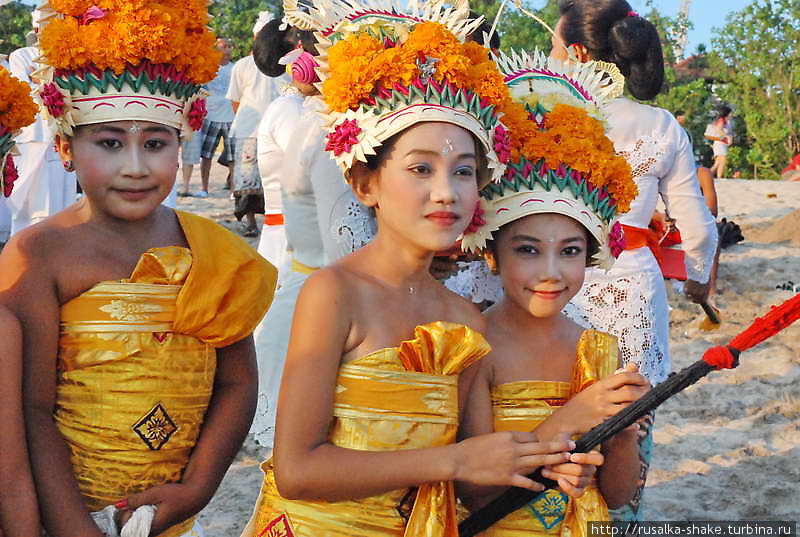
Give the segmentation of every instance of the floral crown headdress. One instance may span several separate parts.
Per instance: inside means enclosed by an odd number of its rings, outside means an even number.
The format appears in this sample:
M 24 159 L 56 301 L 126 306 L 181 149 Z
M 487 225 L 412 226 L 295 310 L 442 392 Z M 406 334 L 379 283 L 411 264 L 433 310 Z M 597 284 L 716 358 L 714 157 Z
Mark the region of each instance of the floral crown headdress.
M 611 78 L 593 62 L 560 61 L 537 51 L 531 53 L 499 55 L 497 59 L 513 97 L 513 102 L 502 110 L 504 120 L 509 127 L 511 160 L 501 181 L 481 189 L 479 205 L 462 241 L 462 247 L 468 251 L 480 251 L 502 226 L 525 216 L 540 213 L 557 213 L 569 216 L 584 226 L 597 241 L 598 247 L 591 264 L 608 270 L 625 246 L 621 228 L 615 217 L 627 211 L 638 192 L 632 177 L 630 167 L 623 157 L 616 155 L 613 144 L 605 133 L 604 106 L 620 93 L 623 80 Z
M 315 31 L 317 36 L 319 88 L 327 108 L 325 115 L 328 132 L 326 148 L 346 174 L 356 161 L 364 162 L 390 137 L 419 122 L 446 122 L 460 126 L 471 132 L 483 147 L 488 165 L 487 177 L 481 177 L 481 186 L 502 176 L 505 162 L 495 149 L 506 145 L 507 131 L 498 112 L 501 105 L 510 100 L 509 91 L 487 47 L 466 40 L 480 25 L 482 19 L 470 20 L 467 2 L 459 0 L 446 5 L 442 0 L 314 0 L 308 12 L 299 8 L 297 0 L 284 0 L 285 22 L 301 29 Z
M 9 197 L 18 175 L 11 155 L 17 154 L 13 139 L 20 129 L 33 123 L 38 109 L 30 95 L 30 89 L 29 85 L 13 77 L 8 70 L 0 66 L 0 196 Z
M 207 0 L 46 0 L 42 5 L 41 58 L 37 61 L 44 66 L 33 75 L 41 83 L 38 92 L 44 112 L 54 120 L 61 132 L 70 135 L 75 126 L 122 120 L 145 120 L 176 127 L 186 139 L 200 128 L 206 114 L 205 103 L 206 91 L 200 86 L 211 81 L 218 70 L 221 54 L 215 47 L 215 36 L 208 27 Z

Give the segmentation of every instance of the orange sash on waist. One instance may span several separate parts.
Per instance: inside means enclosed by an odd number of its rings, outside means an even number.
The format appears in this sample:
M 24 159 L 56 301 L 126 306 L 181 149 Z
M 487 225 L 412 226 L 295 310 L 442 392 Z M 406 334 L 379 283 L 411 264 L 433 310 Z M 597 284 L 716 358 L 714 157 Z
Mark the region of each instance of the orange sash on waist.
M 661 253 L 661 247 L 659 243 L 660 237 L 652 230 L 648 228 L 641 228 L 622 224 L 625 236 L 626 245 L 625 250 L 632 250 L 644 247 L 648 247 L 651 251 L 658 262 L 659 266 L 662 266 L 663 261 Z

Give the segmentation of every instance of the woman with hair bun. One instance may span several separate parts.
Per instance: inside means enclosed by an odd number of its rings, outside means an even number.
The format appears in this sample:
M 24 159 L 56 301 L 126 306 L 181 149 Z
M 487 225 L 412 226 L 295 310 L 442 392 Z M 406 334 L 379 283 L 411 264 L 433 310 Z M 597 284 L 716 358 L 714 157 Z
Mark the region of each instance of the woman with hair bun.
M 567 307 L 566 312 L 582 324 L 618 337 L 622 362 L 634 362 L 653 385 L 663 381 L 670 372 L 668 310 L 666 289 L 656 256 L 648 247 L 659 241 L 646 229 L 660 196 L 682 232 L 688 278 L 685 288 L 688 299 L 702 303 L 708 295 L 708 282 L 717 242 L 715 222 L 704 201 L 696 175 L 691 145 L 685 132 L 668 111 L 639 103 L 624 96 L 611 100 L 605 110 L 609 125 L 607 133 L 617 152 L 629 161 L 639 193 L 628 212 L 620 220 L 626 235 L 626 249 L 609 272 L 594 268 L 588 269 L 582 290 Z M 654 25 L 636 13 L 626 0 L 561 0 L 559 4 L 560 18 L 556 27 L 551 56 L 561 60 L 596 61 L 609 62 L 609 73 L 616 67 L 624 77 L 627 89 L 636 99 L 650 100 L 660 92 L 664 77 L 663 57 L 659 36 Z M 649 464 L 652 429 L 651 423 L 642 429 L 640 436 L 642 465 L 639 491 L 629 505 L 613 514 L 616 519 L 641 520 L 641 493 Z

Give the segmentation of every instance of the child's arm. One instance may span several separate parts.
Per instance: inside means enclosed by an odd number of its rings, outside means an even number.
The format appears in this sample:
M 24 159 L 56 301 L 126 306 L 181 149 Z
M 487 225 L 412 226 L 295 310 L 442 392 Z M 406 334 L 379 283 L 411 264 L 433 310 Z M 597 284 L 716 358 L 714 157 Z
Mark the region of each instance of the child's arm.
M 16 235 L 6 246 L 0 256 L 0 301 L 12 310 L 20 321 L 23 337 L 23 404 L 30 454 L 31 467 L 38 495 L 42 520 L 48 534 L 63 537 L 103 537 L 85 506 L 70 463 L 70 452 L 53 419 L 56 391 L 56 364 L 59 330 L 59 305 L 54 272 L 47 264 L 53 257 L 48 254 L 57 248 L 45 235 L 31 229 Z
M 565 406 L 553 413 L 537 430 L 544 440 L 565 433 L 572 435 L 584 433 L 640 398 L 650 389 L 649 382 L 637 372 L 635 364 L 629 364 L 624 371 L 606 377 L 571 398 Z M 616 508 L 626 504 L 632 497 L 638 485 L 639 461 L 639 451 L 636 434 L 637 424 L 621 432 L 604 444 L 602 450 L 605 459 L 598 473 L 598 482 L 601 492 L 610 508 Z M 563 470 L 557 468 L 544 471 L 546 476 L 552 478 Z
M 632 499 L 638 487 L 640 468 L 638 437 L 639 424 L 637 423 L 614 436 L 603 444 L 602 451 L 605 457 L 605 464 L 598 470 L 598 482 L 599 488 L 609 508 L 614 509 L 624 506 Z
M 492 374 L 491 355 L 485 358 L 480 365 L 480 369 L 470 391 L 466 406 L 466 411 L 459 430 L 459 439 L 492 433 L 494 429 L 490 387 Z M 581 496 L 598 466 L 604 463 L 600 453 L 593 452 L 586 454 L 572 454 L 568 462 L 543 469 L 544 477 L 557 480 L 561 489 L 571 496 L 576 498 Z M 457 483 L 459 496 L 469 510 L 473 511 L 485 505 L 505 490 L 504 486 L 483 486 L 461 482 Z M 567 436 L 563 434 L 558 438 L 552 438 L 551 441 L 567 441 Z
M 462 479 L 485 484 L 504 484 L 537 489 L 524 475 L 539 465 L 566 461 L 566 443 L 542 444 L 533 441 L 533 435 L 522 433 L 500 433 L 471 439 L 452 445 L 424 449 L 377 452 L 354 450 L 337 447 L 327 441 L 332 418 L 337 376 L 342 354 L 347 345 L 355 306 L 346 279 L 332 267 L 313 274 L 306 282 L 298 298 L 280 394 L 274 457 L 277 485 L 282 496 L 288 499 L 315 499 L 333 501 L 366 497 L 423 483 Z
M 494 432 L 492 407 L 490 389 L 491 367 L 491 355 L 484 358 L 469 369 L 477 369 L 477 373 L 469 391 L 460 426 L 458 436 L 459 440 L 487 434 Z M 469 510 L 473 511 L 481 507 L 506 489 L 501 486 L 481 486 L 460 481 L 456 483 L 458 496 Z
M 218 363 L 213 392 L 199 438 L 180 483 L 161 485 L 127 498 L 127 511 L 130 512 L 139 506 L 151 504 L 158 506 L 150 535 L 157 535 L 170 527 L 187 519 L 201 511 L 212 498 L 247 434 L 255 412 L 258 393 L 258 374 L 254 343 L 251 335 L 234 344 L 217 350 Z
M 39 535 L 40 529 L 38 507 L 28 457 L 22 406 L 22 360 L 21 329 L 16 317 L 4 307 L 0 306 L 0 386 L 0 436 L 0 535 L 7 537 L 22 537 Z
M 650 388 L 649 383 L 638 371 L 635 365 L 629 364 L 625 370 L 603 378 L 579 393 L 574 395 L 564 406 L 557 410 L 537 428 L 537 434 L 543 439 L 551 439 L 560 434 L 574 435 L 583 434 L 606 419 L 616 414 L 630 404 L 643 396 Z

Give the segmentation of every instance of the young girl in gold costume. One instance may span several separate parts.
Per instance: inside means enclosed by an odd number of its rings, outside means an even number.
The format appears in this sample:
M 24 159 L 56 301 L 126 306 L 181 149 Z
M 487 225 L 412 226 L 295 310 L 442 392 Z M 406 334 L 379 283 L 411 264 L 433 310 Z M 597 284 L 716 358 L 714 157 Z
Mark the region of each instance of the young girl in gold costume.
M 504 172 L 493 147 L 506 133 L 493 109 L 509 94 L 485 48 L 464 41 L 477 23 L 468 20 L 468 7 L 462 2 L 449 9 L 439 2 L 315 2 L 308 15 L 286 1 L 287 21 L 299 27 L 318 31 L 323 98 L 328 108 L 327 150 L 343 168 L 357 197 L 376 212 L 378 233 L 367 246 L 309 277 L 298 297 L 279 400 L 274 458 L 264 464 L 265 478 L 250 531 L 255 535 L 324 536 L 457 536 L 453 479 L 480 484 L 541 488 L 524 475 L 540 465 L 567 462 L 570 443 L 564 440 L 541 443 L 530 433 L 497 433 L 455 443 L 459 418 L 475 369 L 470 367 L 490 350 L 481 333 L 485 324 L 475 307 L 438 284 L 428 271 L 434 253 L 451 247 L 472 219 L 479 185 L 495 180 Z M 590 471 L 574 464 L 576 473 Z
M 115 535 L 128 522 L 141 528 L 133 535 L 202 535 L 194 517 L 210 499 L 248 431 L 255 407 L 257 374 L 251 333 L 271 301 L 277 271 L 240 239 L 208 220 L 161 206 L 176 177 L 180 139 L 200 127 L 206 110 L 200 85 L 213 78 L 219 59 L 207 21 L 206 0 L 151 2 L 147 0 L 90 2 L 51 0 L 40 40 L 45 66 L 39 73 L 41 103 L 60 128 L 57 144 L 65 166 L 76 171 L 85 196 L 78 203 L 13 237 L 0 257 L 0 301 L 13 310 L 23 326 L 24 400 L 32 466 L 45 532 L 58 537 Z
M 617 155 L 603 128 L 603 106 L 618 90 L 618 77 L 603 75 L 599 65 L 563 63 L 536 53 L 497 58 L 514 99 L 501 109 L 510 128 L 509 170 L 500 183 L 483 188 L 477 215 L 461 243 L 467 250 L 483 251 L 491 269 L 501 277 L 505 296 L 486 313 L 488 338 L 493 350 L 482 363 L 471 394 L 464 429 L 468 437 L 496 431 L 534 431 L 542 441 L 558 434 L 580 435 L 642 396 L 650 387 L 632 364 L 620 371 L 616 337 L 579 327 L 560 312 L 581 287 L 587 264 L 608 269 L 625 246 L 616 215 L 626 211 L 636 192 L 629 165 Z M 602 465 L 581 498 L 574 499 L 552 489 L 482 533 L 487 536 L 556 535 L 587 536 L 587 522 L 609 520 L 608 508 L 623 505 L 633 496 L 639 473 L 636 426 L 620 433 L 602 447 L 602 456 L 594 462 Z M 494 490 L 474 487 L 464 495 L 469 507 L 479 507 L 498 493 Z M 555 479 L 560 475 L 557 469 L 544 469 L 543 476 Z
M 36 534 L 39 530 L 38 507 L 29 464 L 22 408 L 22 371 L 21 334 L 18 320 L 10 310 L 0 305 L 0 406 L 0 497 L 0 537 L 24 537 Z M 19 129 L 34 122 L 37 107 L 30 96 L 28 85 L 13 78 L 7 70 L 0 65 L 0 198 L 9 196 L 17 176 L 17 172 L 12 156 L 15 135 Z

